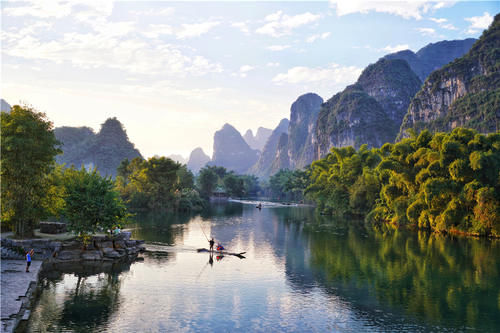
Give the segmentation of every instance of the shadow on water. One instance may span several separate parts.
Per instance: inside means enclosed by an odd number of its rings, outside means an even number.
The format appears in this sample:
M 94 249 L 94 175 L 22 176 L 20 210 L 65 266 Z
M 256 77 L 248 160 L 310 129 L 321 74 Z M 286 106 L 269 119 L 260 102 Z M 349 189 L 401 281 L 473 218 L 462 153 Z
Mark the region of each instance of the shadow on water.
M 97 263 L 90 262 L 86 263 L 45 264 L 41 278 L 44 291 L 38 300 L 27 327 L 28 332 L 66 331 L 83 332 L 89 332 L 99 330 L 108 323 L 111 316 L 118 311 L 121 301 L 120 291 L 121 283 L 132 262 L 108 263 Z M 65 289 L 64 298 L 58 297 L 57 291 L 63 285 Z
M 161 213 L 152 212 L 137 214 L 134 218 L 134 222 L 129 226 L 132 230 L 132 238 L 145 240 L 149 242 L 160 242 L 169 245 L 173 245 L 183 239 L 184 229 L 185 226 L 195 215 L 187 213 L 177 213 L 173 214 L 169 213 Z
M 273 307 L 263 309 L 262 300 L 287 300 L 291 308 L 299 306 L 309 309 L 296 318 L 294 310 L 287 319 L 297 331 L 324 330 L 339 312 L 347 315 L 341 319 L 355 331 L 455 331 L 474 330 L 484 332 L 495 332 L 500 330 L 500 241 L 449 237 L 435 234 L 397 230 L 376 231 L 357 221 L 348 221 L 317 215 L 313 209 L 305 207 L 280 207 L 257 209 L 248 205 L 230 203 L 215 205 L 198 215 L 181 214 L 137 215 L 132 237 L 160 243 L 159 250 L 144 253 L 144 263 L 133 268 L 152 284 L 159 280 L 168 300 L 165 305 L 175 308 L 175 316 L 159 324 L 168 325 L 184 320 L 186 330 L 196 331 L 199 326 L 189 326 L 209 323 L 211 329 L 232 330 L 231 321 L 212 321 L 199 301 L 200 293 L 207 293 L 203 301 L 226 304 L 224 309 L 215 308 L 214 313 L 229 312 L 247 306 L 242 315 L 248 324 L 255 319 L 269 318 L 270 331 L 283 329 Z M 119 265 L 80 268 L 71 266 L 50 270 L 51 275 L 44 277 L 44 290 L 30 321 L 32 331 L 59 331 L 68 330 L 80 332 L 105 330 L 117 313 L 126 308 L 120 289 L 128 274 L 130 262 Z M 216 257 L 193 255 L 183 244 L 206 246 L 202 228 L 233 250 L 249 251 L 247 259 L 242 262 L 224 258 L 224 265 L 219 265 Z M 150 300 L 129 287 L 130 299 L 140 299 L 148 308 Z M 169 289 L 162 279 L 167 276 L 174 277 L 175 289 Z M 122 318 L 130 328 L 136 327 L 137 319 Z M 242 283 L 252 288 L 248 293 L 231 283 Z M 228 300 L 241 299 L 241 305 L 235 306 Z M 192 308 L 190 304 L 198 304 L 191 316 L 187 317 Z M 164 244 L 169 245 L 172 251 L 164 251 Z M 159 277 L 148 276 L 154 270 Z M 219 279 L 209 280 L 217 272 Z M 151 285 L 144 285 L 143 294 Z M 237 273 L 249 268 L 246 274 Z M 136 282 L 132 276 L 128 283 Z
M 366 228 L 363 223 L 338 221 L 332 224 L 327 218 L 316 215 L 313 228 L 308 227 L 300 236 L 302 244 L 296 248 L 287 248 L 287 257 L 287 275 L 295 288 L 301 289 L 311 285 L 311 279 L 329 293 L 340 297 L 347 302 L 358 315 L 375 327 L 397 328 L 398 322 L 414 322 L 424 326 L 433 325 L 461 330 L 473 328 L 482 331 L 497 331 L 500 326 L 500 273 L 500 242 L 495 240 L 457 238 L 425 232 L 393 230 L 383 232 Z M 297 248 L 308 252 L 301 256 Z
M 224 217 L 224 218 L 236 216 L 241 216 L 243 211 L 243 205 L 237 203 L 228 202 L 224 203 L 213 203 L 199 214 L 204 220 L 211 219 L 219 217 Z

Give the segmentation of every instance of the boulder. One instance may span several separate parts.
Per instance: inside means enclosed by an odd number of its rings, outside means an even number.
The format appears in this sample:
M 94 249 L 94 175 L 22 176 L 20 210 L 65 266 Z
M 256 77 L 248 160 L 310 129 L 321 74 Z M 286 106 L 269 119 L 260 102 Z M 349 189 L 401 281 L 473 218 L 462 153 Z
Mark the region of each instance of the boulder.
M 57 258 L 59 260 L 68 260 L 66 261 L 75 260 L 79 260 L 82 253 L 82 251 L 80 250 L 63 250 L 58 253 Z
M 102 254 L 100 251 L 94 250 L 90 250 L 92 251 L 84 251 L 81 256 L 83 260 L 101 260 L 102 258 Z
M 137 241 L 133 240 L 127 240 L 126 242 L 125 240 L 126 247 L 135 247 L 137 243 Z
M 40 232 L 42 233 L 55 234 L 62 233 L 66 232 L 66 225 L 65 223 L 57 222 L 40 222 Z
M 109 240 L 110 241 L 103 241 L 99 243 L 97 243 L 98 248 L 104 249 L 105 248 L 111 248 L 112 250 L 113 246 L 113 242 Z
M 113 259 L 120 258 L 121 256 L 118 252 L 111 248 L 103 248 L 102 251 L 104 257 Z
M 126 247 L 126 245 L 124 244 L 126 244 L 124 240 L 118 240 L 114 242 L 114 248 L 117 249 L 122 249 Z
M 128 247 L 126 250 L 127 254 L 130 255 L 137 255 L 139 252 L 139 248 L 135 247 Z
M 131 232 L 127 231 L 122 231 L 120 235 L 122 235 L 122 239 L 125 240 L 130 240 L 131 236 Z

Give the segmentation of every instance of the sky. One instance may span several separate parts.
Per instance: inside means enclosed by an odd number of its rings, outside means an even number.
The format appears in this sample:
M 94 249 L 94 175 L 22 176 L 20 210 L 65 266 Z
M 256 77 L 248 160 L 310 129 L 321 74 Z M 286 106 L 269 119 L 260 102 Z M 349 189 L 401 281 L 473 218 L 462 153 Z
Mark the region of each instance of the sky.
M 319 94 L 325 101 L 357 80 L 363 68 L 386 54 L 405 49 L 416 51 L 428 44 L 443 40 L 478 38 L 500 11 L 500 1 L 365 1 L 353 0 L 302 2 L 269 1 L 265 2 L 239 1 L 202 2 L 77 0 L 7 1 L 1 0 L 1 65 L 0 96 L 10 104 L 27 104 L 45 113 L 55 126 L 89 126 L 97 132 L 108 117 L 116 117 L 122 122 L 130 139 L 145 157 L 179 154 L 187 157 L 194 148 L 201 147 L 207 154 L 212 155 L 214 133 L 227 122 L 244 134 L 248 128 L 255 133 L 258 127 L 275 128 L 281 119 L 289 117 L 291 104 L 302 94 L 312 92 Z

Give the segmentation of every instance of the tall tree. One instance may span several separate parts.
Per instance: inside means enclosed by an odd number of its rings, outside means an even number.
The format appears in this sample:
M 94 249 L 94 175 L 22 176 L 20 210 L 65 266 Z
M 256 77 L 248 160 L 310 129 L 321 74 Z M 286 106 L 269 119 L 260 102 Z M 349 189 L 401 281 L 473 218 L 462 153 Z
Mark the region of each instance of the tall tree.
M 217 173 L 214 171 L 212 167 L 205 167 L 200 170 L 200 172 L 198 178 L 198 185 L 200 190 L 200 194 L 204 197 L 207 198 L 211 195 L 213 190 L 214 190 L 216 185 L 217 185 L 218 177 Z
M 7 221 L 14 225 L 15 237 L 32 237 L 35 225 L 45 213 L 43 202 L 49 185 L 48 176 L 55 163 L 54 159 L 57 154 L 61 152 L 56 146 L 58 142 L 53 134 L 53 124 L 47 119 L 45 114 L 38 112 L 30 107 L 14 105 L 9 113 L 1 112 L 1 169 L 2 221 Z
M 79 170 L 72 168 L 64 170 L 65 202 L 64 214 L 68 220 L 68 229 L 83 237 L 89 234 L 95 233 L 99 227 L 105 230 L 123 222 L 128 215 L 126 208 L 119 195 L 111 178 L 102 178 L 96 170 L 88 172 L 83 168 Z

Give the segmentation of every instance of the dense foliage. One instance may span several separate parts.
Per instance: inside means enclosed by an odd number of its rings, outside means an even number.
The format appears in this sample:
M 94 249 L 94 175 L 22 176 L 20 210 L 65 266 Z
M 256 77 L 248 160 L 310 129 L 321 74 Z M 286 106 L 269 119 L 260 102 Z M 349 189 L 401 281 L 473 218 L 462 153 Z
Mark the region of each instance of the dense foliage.
M 206 166 L 200 170 L 197 180 L 198 188 L 200 189 L 200 193 L 204 198 L 208 199 L 216 189 L 216 188 L 223 189 L 227 195 L 234 198 L 249 197 L 253 197 L 257 196 L 260 189 L 257 176 L 251 175 L 239 175 L 220 166 Z
M 423 131 L 418 137 L 414 136 L 394 144 L 387 143 L 380 148 L 369 149 L 364 144 L 357 152 L 353 147 L 335 148 L 324 158 L 313 163 L 311 169 L 311 184 L 307 190 L 308 195 L 316 201 L 320 210 L 326 213 L 340 215 L 366 215 L 366 221 L 375 224 L 390 222 L 396 225 L 404 225 L 439 231 L 448 231 L 500 236 L 500 133 L 483 135 L 469 129 L 458 128 L 450 133 L 437 133 L 433 135 L 428 131 Z
M 67 220 L 67 224 L 68 230 L 72 231 L 76 234 L 83 237 L 88 234 L 93 234 L 100 230 L 106 230 L 110 229 L 114 226 L 124 223 L 128 215 L 126 208 L 118 193 L 115 189 L 115 184 L 111 178 L 102 178 L 96 170 L 88 171 L 83 168 L 79 170 L 72 168 L 65 169 L 59 168 L 55 170 L 61 174 L 52 177 L 61 180 L 57 183 L 62 184 L 61 192 L 65 202 L 62 213 Z
M 48 179 L 48 175 L 55 164 L 55 156 L 60 152 L 56 147 L 57 141 L 53 132 L 53 126 L 43 113 L 38 112 L 31 108 L 14 105 L 9 113 L 1 112 L 1 189 L 2 205 L 1 210 L 2 224 L 8 224 L 14 227 L 16 237 L 32 237 L 35 225 L 47 212 L 46 208 L 50 201 L 47 195 L 50 185 Z
M 127 159 L 123 160 L 118 168 L 117 173 L 116 185 L 119 192 L 129 208 L 136 210 L 155 210 L 159 211 L 176 210 L 199 210 L 205 205 L 198 193 L 194 188 L 194 175 L 188 170 L 186 166 L 164 157 L 154 157 L 147 160 L 139 158 L 134 158 L 131 162 Z
M 269 183 L 265 186 L 268 196 L 273 199 L 289 201 L 302 201 L 304 198 L 304 191 L 310 184 L 309 172 L 306 170 L 296 170 L 292 171 L 287 169 L 282 169 L 269 178 Z

